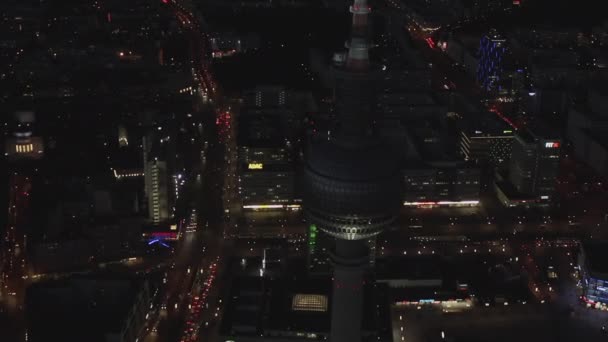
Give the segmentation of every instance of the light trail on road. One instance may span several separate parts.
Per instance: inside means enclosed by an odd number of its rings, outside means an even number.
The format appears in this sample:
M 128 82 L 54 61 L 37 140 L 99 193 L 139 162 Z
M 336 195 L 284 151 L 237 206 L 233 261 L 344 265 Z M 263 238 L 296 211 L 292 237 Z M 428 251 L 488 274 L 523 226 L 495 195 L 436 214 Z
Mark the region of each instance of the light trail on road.
M 18 336 L 25 336 L 23 321 L 23 308 L 28 275 L 26 254 L 27 242 L 27 236 L 26 232 L 28 221 L 28 211 L 30 207 L 30 195 L 32 186 L 30 177 L 15 172 L 9 176 L 9 186 L 8 217 L 6 231 L 0 244 L 1 248 L 0 273 L 0 301 L 8 310 L 14 314 L 15 320 L 13 326 Z
M 202 113 L 202 120 L 210 135 L 208 139 L 209 148 L 206 147 L 202 181 L 198 183 L 196 206 L 191 212 L 190 222 L 183 230 L 170 267 L 165 276 L 161 294 L 161 305 L 148 320 L 146 327 L 139 336 L 139 341 L 195 341 L 202 337 L 201 325 L 209 307 L 213 304 L 218 281 L 217 276 L 222 265 L 220 256 L 223 251 L 224 224 L 221 219 L 221 186 L 226 175 L 222 170 L 226 167 L 224 157 L 225 149 L 235 137 L 230 133 L 232 117 L 229 106 L 225 105 L 210 72 L 206 42 L 207 35 L 197 17 L 182 6 L 177 0 L 161 0 L 173 13 L 189 39 L 193 76 L 201 91 L 211 99 L 212 117 Z

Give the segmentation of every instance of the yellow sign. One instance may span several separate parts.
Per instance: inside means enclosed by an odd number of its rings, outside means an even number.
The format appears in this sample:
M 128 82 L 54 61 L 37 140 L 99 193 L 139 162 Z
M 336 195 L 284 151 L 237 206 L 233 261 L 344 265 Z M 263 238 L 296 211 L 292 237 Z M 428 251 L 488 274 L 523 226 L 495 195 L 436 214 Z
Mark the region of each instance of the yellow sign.
M 248 165 L 248 169 L 252 170 L 256 170 L 263 169 L 263 164 L 261 163 L 251 163 Z

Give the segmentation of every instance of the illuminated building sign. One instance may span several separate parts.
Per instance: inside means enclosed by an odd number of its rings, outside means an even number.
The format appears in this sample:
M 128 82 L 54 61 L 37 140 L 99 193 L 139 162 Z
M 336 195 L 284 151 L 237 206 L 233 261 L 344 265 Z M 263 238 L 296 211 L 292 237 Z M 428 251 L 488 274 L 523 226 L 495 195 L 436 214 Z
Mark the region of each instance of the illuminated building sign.
M 253 170 L 258 170 L 263 169 L 263 164 L 261 163 L 252 163 L 248 164 L 248 169 Z
M 545 148 L 558 148 L 560 147 L 560 143 L 558 142 L 546 142 L 545 144 Z
M 145 234 L 143 235 L 153 239 L 172 240 L 177 240 L 179 234 L 175 231 L 171 232 L 153 232 Z

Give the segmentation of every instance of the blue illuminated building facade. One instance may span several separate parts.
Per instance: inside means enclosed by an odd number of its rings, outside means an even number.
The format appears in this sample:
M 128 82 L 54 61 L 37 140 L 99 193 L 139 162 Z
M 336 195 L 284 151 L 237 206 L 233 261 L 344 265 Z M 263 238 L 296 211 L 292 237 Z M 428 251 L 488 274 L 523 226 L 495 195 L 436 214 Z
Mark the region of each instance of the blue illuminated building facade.
M 608 242 L 605 241 L 601 242 L 593 241 L 595 242 L 588 242 L 583 244 L 578 258 L 578 265 L 580 270 L 581 280 L 581 284 L 583 288 L 583 293 L 582 300 L 587 303 L 597 307 L 602 307 L 608 305 Z
M 484 91 L 492 93 L 501 92 L 501 80 L 505 63 L 504 60 L 507 53 L 506 40 L 494 30 L 491 30 L 487 35 L 483 36 L 480 43 L 478 69 L 477 70 L 477 80 Z
M 588 301 L 604 303 L 608 303 L 608 280 L 599 279 L 591 277 L 585 278 L 586 297 Z

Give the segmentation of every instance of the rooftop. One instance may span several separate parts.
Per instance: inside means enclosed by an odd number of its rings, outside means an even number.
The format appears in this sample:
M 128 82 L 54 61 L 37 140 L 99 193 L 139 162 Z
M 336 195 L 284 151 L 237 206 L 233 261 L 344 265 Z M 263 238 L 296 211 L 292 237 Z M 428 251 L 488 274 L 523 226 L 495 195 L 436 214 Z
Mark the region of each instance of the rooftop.
M 292 311 L 320 312 L 327 312 L 328 308 L 328 298 L 326 295 L 316 294 L 294 294 L 292 301 Z
M 514 202 L 521 202 L 530 201 L 530 202 L 535 200 L 535 198 L 525 194 L 520 193 L 511 182 L 505 180 L 503 181 L 496 181 L 496 185 L 500 191 L 509 201 Z
M 582 249 L 584 250 L 586 256 L 586 260 L 589 271 L 593 273 L 595 272 L 603 274 L 608 274 L 608 262 L 606 262 L 608 259 L 608 241 L 588 241 L 583 243 Z
M 464 119 L 464 130 L 471 136 L 484 136 L 507 135 L 513 135 L 513 130 L 507 123 L 500 119 L 493 113 L 487 112 L 486 115 L 476 115 L 474 118 L 470 116 L 465 117 L 469 119 Z
M 266 115 L 262 113 L 258 115 L 245 115 L 239 116 L 238 121 L 237 146 L 243 146 L 268 147 L 283 147 L 285 144 L 281 120 L 273 115 Z
M 436 279 L 442 279 L 442 263 L 439 256 L 417 256 L 415 257 L 400 257 L 380 259 L 376 260 L 376 270 L 378 279 L 408 279 L 413 280 Z
M 301 278 L 297 276 L 273 279 L 259 277 L 242 277 L 235 280 L 232 285 L 231 294 L 232 302 L 228 303 L 220 331 L 225 336 L 239 335 L 266 336 L 273 331 L 285 335 L 296 337 L 300 334 L 317 334 L 328 335 L 330 327 L 331 303 L 331 278 L 326 277 L 318 278 Z M 369 333 L 377 329 L 378 317 L 376 310 L 364 310 L 363 329 Z M 364 306 L 369 308 L 373 307 L 377 290 L 375 286 L 370 284 L 364 287 Z M 258 315 L 245 315 L 243 303 L 247 303 L 247 308 L 250 312 L 255 305 Z
M 608 149 L 608 132 L 604 129 L 597 130 L 591 129 L 584 130 L 588 135 L 590 137 L 601 146 L 604 148 Z
M 63 280 L 51 281 L 34 284 L 27 290 L 26 309 L 30 324 L 29 329 L 31 341 L 105 341 L 105 334 L 120 332 L 125 322 L 127 315 L 135 302 L 135 298 L 140 288 L 141 284 L 138 280 L 106 278 L 83 276 Z
M 518 130 L 516 134 L 528 143 L 532 143 L 538 140 L 559 139 L 559 131 L 555 130 L 550 127 L 546 125 L 540 124 L 534 124 L 536 125 L 531 125 L 527 128 Z

